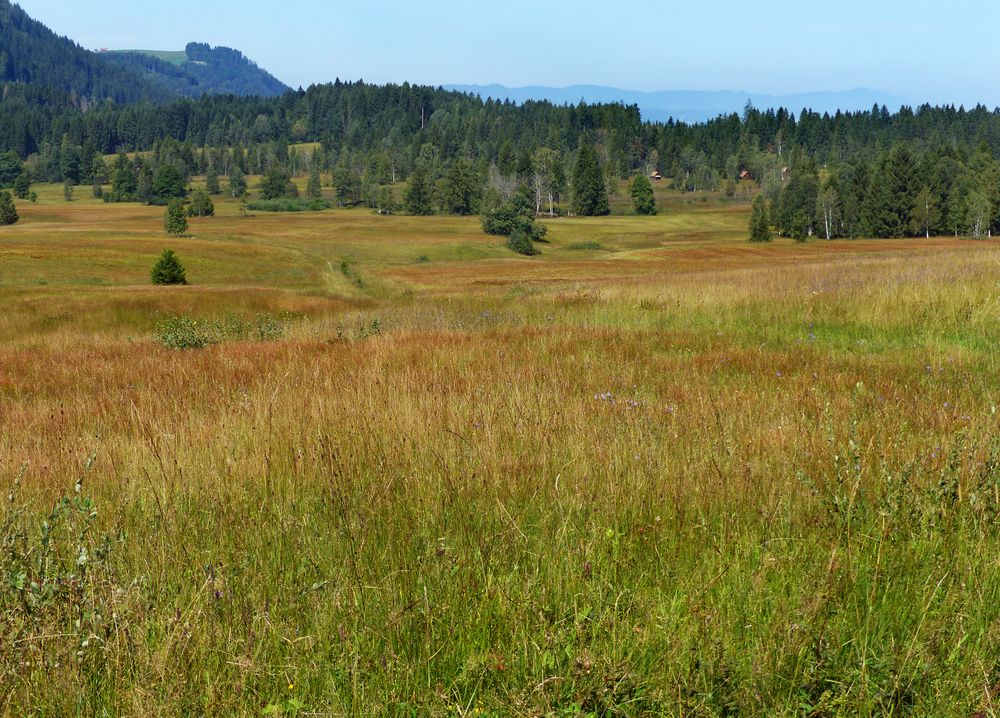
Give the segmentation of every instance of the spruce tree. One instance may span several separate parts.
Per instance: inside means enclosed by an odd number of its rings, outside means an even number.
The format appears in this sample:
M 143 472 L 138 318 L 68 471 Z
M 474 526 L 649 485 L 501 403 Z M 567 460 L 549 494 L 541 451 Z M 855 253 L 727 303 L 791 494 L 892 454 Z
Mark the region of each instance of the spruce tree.
M 916 164 L 910 152 L 905 146 L 896 145 L 887 155 L 883 156 L 871 178 L 868 191 L 862 209 L 862 215 L 865 228 L 870 236 L 880 238 L 903 237 L 913 228 L 913 212 L 919 190 Z
M 598 158 L 590 145 L 584 142 L 580 147 L 573 175 L 573 206 L 576 214 L 584 216 L 601 216 L 610 214 L 610 207 L 603 176 Z
M 803 166 L 795 169 L 781 193 L 775 212 L 775 223 L 782 232 L 793 237 L 798 241 L 806 241 L 813 233 L 819 194 L 819 182 L 815 166 L 807 161 Z
M 770 225 L 770 215 L 765 198 L 763 194 L 759 194 L 753 199 L 750 224 L 750 242 L 770 242 L 773 238 Z
M 478 208 L 481 191 L 479 180 L 472 166 L 464 158 L 457 158 L 452 164 L 444 177 L 439 194 L 440 203 L 444 212 L 452 214 L 465 215 L 474 213 Z
M 630 190 L 630 193 L 633 199 L 634 207 L 637 214 L 650 216 L 657 214 L 656 202 L 652 186 L 648 178 L 645 174 L 641 174 L 633 180 Z
M 0 225 L 10 225 L 15 223 L 20 219 L 10 192 L 4 191 L 0 193 Z
M 173 250 L 165 249 L 151 271 L 151 280 L 154 285 L 187 285 L 186 273 L 184 268 Z
M 181 235 L 188 230 L 188 224 L 183 200 L 177 199 L 169 201 L 165 216 L 164 225 L 167 233 L 173 235 Z
M 433 188 L 425 170 L 419 164 L 410 177 L 404 197 L 404 203 L 406 210 L 409 214 L 420 216 L 432 215 L 434 211 L 433 204 Z

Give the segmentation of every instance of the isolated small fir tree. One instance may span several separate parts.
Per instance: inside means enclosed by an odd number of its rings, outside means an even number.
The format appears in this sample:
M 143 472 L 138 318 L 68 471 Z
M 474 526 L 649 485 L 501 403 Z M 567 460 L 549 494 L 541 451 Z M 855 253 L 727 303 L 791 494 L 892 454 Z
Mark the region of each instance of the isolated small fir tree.
M 184 234 L 188 228 L 186 213 L 183 201 L 179 199 L 174 199 L 169 202 L 165 215 L 164 226 L 167 233 L 175 236 Z
M 652 186 L 648 178 L 645 174 L 640 174 L 633 180 L 630 191 L 636 213 L 640 215 L 651 216 L 657 214 L 656 202 Z
M 10 225 L 15 223 L 20 219 L 16 209 L 11 192 L 4 191 L 0 193 L 0 225 Z
M 28 199 L 31 186 L 30 180 L 27 174 L 22 172 L 14 181 L 13 186 L 14 196 L 18 199 Z
M 221 190 L 218 172 L 213 167 L 208 167 L 205 178 L 206 190 L 209 195 L 217 195 L 221 194 Z
M 170 249 L 165 249 L 155 264 L 151 272 L 151 280 L 154 285 L 187 285 L 186 273 L 184 268 L 176 254 Z
M 73 201 L 74 195 L 74 187 L 72 183 L 67 180 L 64 184 L 63 189 L 63 193 L 65 201 L 69 202 Z
M 187 214 L 191 217 L 211 217 L 215 215 L 215 209 L 213 201 L 206 190 L 199 189 L 193 192 Z
M 750 242 L 770 242 L 773 238 L 771 227 L 770 215 L 765 198 L 763 194 L 759 194 L 753 199 L 750 224 Z

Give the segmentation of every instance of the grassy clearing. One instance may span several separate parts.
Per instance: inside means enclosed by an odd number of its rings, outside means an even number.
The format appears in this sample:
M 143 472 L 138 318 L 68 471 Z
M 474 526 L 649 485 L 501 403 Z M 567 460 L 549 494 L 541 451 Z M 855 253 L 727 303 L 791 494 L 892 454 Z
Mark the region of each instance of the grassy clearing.
M 553 220 L 540 257 L 514 257 L 472 219 L 381 217 L 357 210 L 242 218 L 235 202 L 219 202 L 217 218 L 192 220 L 189 238 L 164 237 L 161 210 L 62 199 L 43 187 L 39 204 L 19 207 L 24 221 L 0 233 L 0 478 L 11 497 L 0 514 L 0 706 L 9 715 L 811 715 L 993 715 L 1000 676 L 998 366 L 1000 253 L 994 243 L 952 240 L 746 245 L 746 205 L 665 195 L 661 217 Z M 249 327 L 258 315 L 294 317 L 268 342 L 238 333 L 195 352 L 170 350 L 155 340 L 157 324 L 177 314 Z M 166 245 L 179 252 L 193 287 L 147 287 L 149 266 Z

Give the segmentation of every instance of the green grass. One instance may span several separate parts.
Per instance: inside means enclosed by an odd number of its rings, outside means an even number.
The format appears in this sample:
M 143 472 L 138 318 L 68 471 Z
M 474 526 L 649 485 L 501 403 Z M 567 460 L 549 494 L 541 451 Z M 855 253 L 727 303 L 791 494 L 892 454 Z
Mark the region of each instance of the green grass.
M 134 53 L 154 57 L 174 65 L 179 66 L 188 62 L 186 51 L 168 51 L 146 50 L 121 50 L 120 52 Z
M 662 193 L 660 216 L 546 219 L 551 242 L 532 261 L 513 256 L 473 218 L 381 216 L 360 209 L 242 218 L 237 202 L 219 198 L 215 218 L 191 220 L 190 237 L 167 238 L 160 209 L 61 198 L 60 187 L 40 186 L 38 205 L 19 205 L 23 220 L 0 235 L 0 471 L 4 500 L 0 513 L 0 713 L 12 715 L 763 716 L 994 716 L 1000 675 L 1000 482 L 997 245 L 948 239 L 747 244 L 748 205 Z M 179 253 L 192 287 L 149 287 L 148 268 L 167 245 Z

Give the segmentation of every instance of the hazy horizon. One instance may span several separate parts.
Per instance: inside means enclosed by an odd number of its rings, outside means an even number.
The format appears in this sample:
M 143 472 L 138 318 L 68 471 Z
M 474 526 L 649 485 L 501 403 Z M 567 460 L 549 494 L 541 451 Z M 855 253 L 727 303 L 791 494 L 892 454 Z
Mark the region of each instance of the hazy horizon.
M 206 4 L 180 0 L 168 6 L 142 6 L 123 0 L 108 0 L 98 14 L 79 13 L 79 5 L 65 0 L 22 0 L 19 4 L 35 18 L 87 48 L 178 50 L 191 40 L 236 48 L 292 88 L 341 79 L 437 85 L 502 85 L 507 87 L 597 85 L 633 91 L 726 91 L 773 95 L 845 91 L 867 88 L 909 99 L 912 103 L 1000 105 L 1000 79 L 993 74 L 988 44 L 966 43 L 961 52 L 940 56 L 929 49 L 973 26 L 986 27 L 1000 20 L 1000 8 L 979 2 L 954 3 L 945 18 L 932 3 L 891 1 L 877 5 L 850 0 L 825 13 L 789 0 L 777 0 L 767 10 L 726 1 L 707 12 L 700 5 L 644 8 L 647 17 L 638 22 L 634 13 L 610 14 L 595 3 L 554 2 L 538 8 L 524 0 L 513 0 L 502 8 L 473 6 L 448 0 L 418 11 L 396 0 L 359 7 L 355 3 L 303 1 L 299 13 L 258 19 L 268 8 L 259 2 Z

